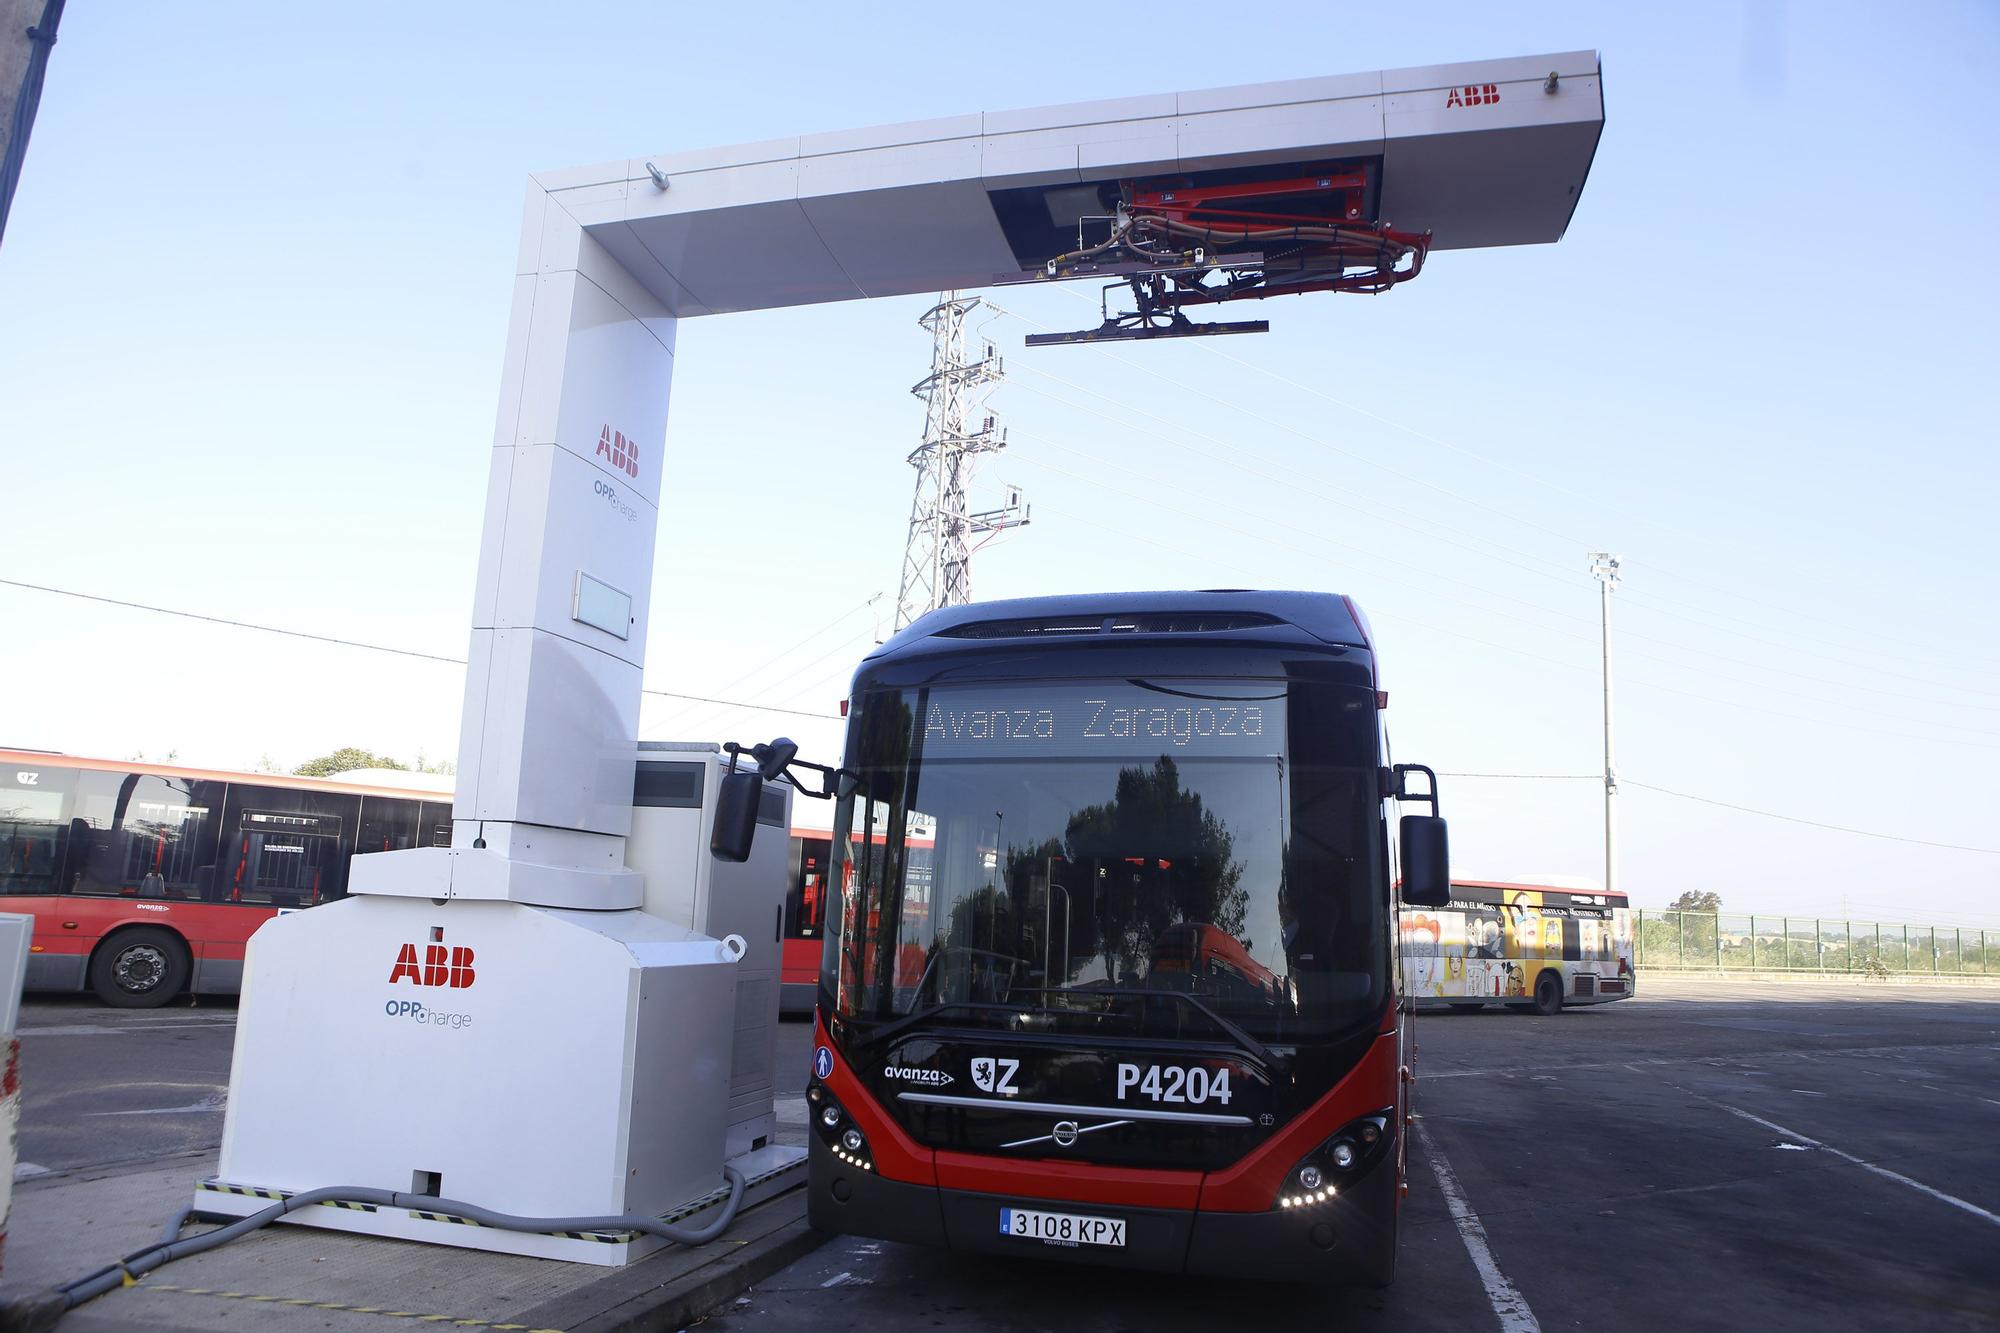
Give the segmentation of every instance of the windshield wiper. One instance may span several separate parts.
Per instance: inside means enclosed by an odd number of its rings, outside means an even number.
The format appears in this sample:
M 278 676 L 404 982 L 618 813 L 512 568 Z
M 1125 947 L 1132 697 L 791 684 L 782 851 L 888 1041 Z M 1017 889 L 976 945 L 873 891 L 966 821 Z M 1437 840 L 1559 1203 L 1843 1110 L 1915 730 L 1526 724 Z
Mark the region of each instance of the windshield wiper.
M 1228 1036 L 1267 1067 L 1275 1066 L 1279 1061 L 1274 1053 L 1246 1030 L 1194 995 L 1174 990 L 1141 988 L 1121 989 L 1105 992 L 1121 998 L 1126 996 L 1163 998 L 1186 1004 L 1209 1019 Z
M 865 1045 L 872 1047 L 879 1046 L 894 1036 L 942 1013 L 954 1010 L 968 1010 L 976 1012 L 996 1012 L 1011 1015 L 1031 1013 L 1067 1015 L 1081 1012 L 1073 1009 L 1014 1002 L 1002 1003 L 970 1001 L 947 1001 L 904 1016 L 875 1031 L 865 1034 Z
M 1275 1053 L 1239 1025 L 1195 996 L 1178 991 L 1159 989 L 1124 989 L 1084 992 L 1058 988 L 1042 990 L 1043 994 L 1084 994 L 1096 998 L 1163 998 L 1188 1005 L 1213 1023 L 1248 1055 L 1267 1068 L 1274 1068 L 1280 1063 Z M 1013 1013 L 1031 1012 L 1064 1015 L 1090 1014 L 1089 1010 L 1033 1004 L 948 1001 L 909 1014 L 865 1035 L 864 1046 L 878 1048 L 899 1034 L 949 1011 L 960 1010 Z
M 938 1015 L 947 1011 L 959 1009 L 977 1009 L 1001 1007 L 966 1001 L 942 1002 L 927 1009 L 917 1010 L 865 1035 L 865 1045 L 869 1047 L 879 1046 L 894 1036 Z

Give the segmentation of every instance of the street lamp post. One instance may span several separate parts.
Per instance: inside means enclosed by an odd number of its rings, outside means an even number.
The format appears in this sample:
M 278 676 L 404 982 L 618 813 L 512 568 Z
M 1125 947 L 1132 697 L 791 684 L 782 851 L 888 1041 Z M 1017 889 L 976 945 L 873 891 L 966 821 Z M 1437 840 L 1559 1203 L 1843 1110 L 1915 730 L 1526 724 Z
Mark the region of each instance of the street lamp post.
M 1589 553 L 1591 572 L 1600 584 L 1603 695 L 1605 862 L 1604 882 L 1607 892 L 1615 892 L 1617 888 L 1616 826 L 1616 782 L 1613 737 L 1613 701 L 1610 620 L 1611 594 L 1619 582 L 1620 559 L 1614 553 L 1597 551 Z

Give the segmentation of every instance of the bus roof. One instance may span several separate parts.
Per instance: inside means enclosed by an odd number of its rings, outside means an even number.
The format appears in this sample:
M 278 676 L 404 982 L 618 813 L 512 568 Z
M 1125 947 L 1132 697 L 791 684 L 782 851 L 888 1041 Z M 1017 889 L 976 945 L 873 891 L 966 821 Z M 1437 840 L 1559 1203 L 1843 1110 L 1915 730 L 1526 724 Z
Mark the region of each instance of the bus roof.
M 1584 876 L 1571 876 L 1550 874 L 1516 879 L 1496 880 L 1471 879 L 1454 876 L 1451 882 L 1455 886 L 1492 889 L 1550 889 L 1623 898 L 1627 896 L 1622 890 L 1604 890 L 1596 879 Z
M 1303 639 L 1364 649 L 1370 646 L 1357 609 L 1344 595 L 1318 592 L 1215 589 L 1187 591 L 1074 594 L 970 603 L 928 612 L 882 645 L 866 660 L 875 661 L 918 650 L 930 639 L 963 646 L 966 641 L 1087 639 L 1093 636 L 1237 635 L 1262 639 Z
M 393 785 L 386 781 L 344 781 L 341 776 L 319 777 L 198 768 L 159 763 L 141 759 L 105 759 L 74 756 L 44 751 L 0 749 L 0 764 L 137 773 L 194 780 L 234 782 L 289 789 L 346 791 L 364 795 L 449 801 L 452 791 L 411 785 Z M 427 776 L 388 771 L 398 781 Z

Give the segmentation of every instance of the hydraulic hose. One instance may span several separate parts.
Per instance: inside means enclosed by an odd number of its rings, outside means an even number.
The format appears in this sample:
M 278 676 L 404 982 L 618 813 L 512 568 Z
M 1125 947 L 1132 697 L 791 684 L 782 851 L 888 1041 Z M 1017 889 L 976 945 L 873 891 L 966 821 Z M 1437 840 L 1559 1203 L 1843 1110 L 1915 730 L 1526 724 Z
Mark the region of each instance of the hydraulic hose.
M 449 1214 L 482 1225 L 511 1231 L 545 1232 L 635 1231 L 689 1246 L 703 1244 L 721 1234 L 734 1221 L 745 1190 L 745 1178 L 735 1167 L 724 1165 L 730 1192 L 717 1218 L 700 1228 L 687 1228 L 641 1214 L 570 1217 L 526 1217 L 498 1212 L 458 1200 L 358 1186 L 334 1186 L 304 1191 L 215 1230 L 181 1240 L 179 1233 L 194 1209 L 184 1207 L 171 1222 L 161 1240 L 57 1289 L 68 1310 L 176 1259 L 203 1253 L 253 1232 L 295 1210 L 313 1204 L 344 1202 Z

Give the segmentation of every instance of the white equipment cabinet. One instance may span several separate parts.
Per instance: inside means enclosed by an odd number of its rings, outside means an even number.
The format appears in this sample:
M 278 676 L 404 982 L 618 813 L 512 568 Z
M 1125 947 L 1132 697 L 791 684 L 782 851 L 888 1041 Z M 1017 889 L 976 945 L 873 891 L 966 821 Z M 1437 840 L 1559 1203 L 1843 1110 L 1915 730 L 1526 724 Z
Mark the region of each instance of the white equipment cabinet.
M 199 1211 L 244 1216 L 289 1193 L 337 1184 L 458 1198 L 500 1212 L 541 1218 L 638 1214 L 702 1225 L 726 1196 L 725 1158 L 747 1177 L 746 1205 L 800 1182 L 804 1150 L 774 1146 L 773 1083 L 779 952 L 777 917 L 784 896 L 791 787 L 767 784 L 750 861 L 717 862 L 707 846 L 725 760 L 715 745 L 645 745 L 637 757 L 628 859 L 645 881 L 645 910 L 574 911 L 483 900 L 363 896 L 269 921 L 251 940 L 219 1171 L 196 1190 Z M 666 1243 L 641 1233 L 515 1233 L 408 1209 L 308 1206 L 284 1220 L 351 1231 L 601 1264 L 623 1264 Z M 281 1069 L 291 1076 L 244 1078 L 243 1071 Z
M 747 949 L 736 965 L 734 1020 L 730 1054 L 727 1154 L 732 1158 L 766 1147 L 774 1137 L 774 1068 L 779 996 L 782 914 L 788 870 L 788 843 L 793 787 L 782 781 L 765 784 L 758 816 L 758 830 L 749 861 L 738 864 L 719 860 L 708 853 L 717 788 L 729 765 L 717 746 L 703 743 L 641 742 L 637 758 L 631 830 L 626 841 L 626 865 L 644 876 L 644 911 L 653 916 L 712 938 L 740 937 Z

